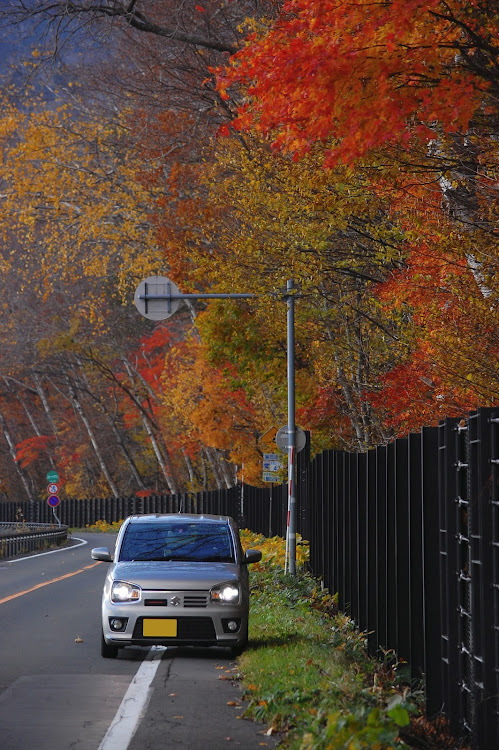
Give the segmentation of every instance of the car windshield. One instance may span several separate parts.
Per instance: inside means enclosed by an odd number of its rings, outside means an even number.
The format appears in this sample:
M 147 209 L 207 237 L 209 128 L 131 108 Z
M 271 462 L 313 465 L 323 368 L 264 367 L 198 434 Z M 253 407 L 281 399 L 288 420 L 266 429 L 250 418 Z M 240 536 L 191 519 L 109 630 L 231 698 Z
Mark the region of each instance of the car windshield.
M 129 523 L 124 535 L 119 556 L 119 561 L 180 561 L 203 562 L 235 562 L 234 553 L 229 528 L 220 524 L 198 523 L 172 523 L 168 524 L 148 523 Z

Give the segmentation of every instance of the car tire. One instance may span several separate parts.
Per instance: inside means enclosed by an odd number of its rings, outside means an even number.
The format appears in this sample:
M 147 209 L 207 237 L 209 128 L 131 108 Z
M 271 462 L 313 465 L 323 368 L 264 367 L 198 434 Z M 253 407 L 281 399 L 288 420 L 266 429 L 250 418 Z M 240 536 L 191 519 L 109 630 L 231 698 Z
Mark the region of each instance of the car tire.
M 243 640 L 239 642 L 236 646 L 232 646 L 230 649 L 231 656 L 234 657 L 240 656 L 246 648 L 248 644 L 248 627 L 246 624 L 246 628 Z
M 101 656 L 105 658 L 116 658 L 118 654 L 118 647 L 109 645 L 105 641 L 103 633 L 102 632 L 101 639 Z
M 245 649 L 247 644 L 239 644 L 236 646 L 234 646 L 230 648 L 230 656 L 231 658 L 235 658 L 241 655 Z

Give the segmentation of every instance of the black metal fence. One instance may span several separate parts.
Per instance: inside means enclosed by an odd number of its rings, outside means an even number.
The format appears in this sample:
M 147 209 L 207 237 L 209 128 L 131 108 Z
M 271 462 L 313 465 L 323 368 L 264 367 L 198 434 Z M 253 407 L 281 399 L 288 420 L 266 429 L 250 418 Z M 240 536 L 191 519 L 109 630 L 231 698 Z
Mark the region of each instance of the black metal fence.
M 227 490 L 161 496 L 118 498 L 64 499 L 54 510 L 45 502 L 0 502 L 0 522 L 12 521 L 21 515 L 25 521 L 33 523 L 52 523 L 54 520 L 73 528 L 83 528 L 93 524 L 102 519 L 110 523 L 122 520 L 129 515 L 151 513 L 175 513 L 180 512 L 231 515 L 240 521 L 240 491 L 238 487 Z
M 476 750 L 492 750 L 499 746 L 499 409 L 481 409 L 465 418 L 444 420 L 439 427 L 430 428 L 361 454 L 327 450 L 310 461 L 308 447 L 297 457 L 297 529 L 310 543 L 311 569 L 331 592 L 338 592 L 340 605 L 367 634 L 372 651 L 393 650 L 413 678 L 425 677 L 427 715 L 446 714 L 456 735 L 466 737 Z M 64 524 L 81 527 L 101 519 L 115 521 L 134 513 L 187 511 L 232 515 L 244 526 L 269 536 L 286 534 L 287 486 L 250 487 L 246 485 L 223 491 L 162 497 L 74 501 L 62 501 L 56 512 Z M 0 521 L 13 520 L 19 506 L 28 521 L 50 522 L 54 516 L 46 503 L 0 503 Z
M 367 634 L 371 649 L 392 650 L 406 662 L 412 678 L 425 677 L 427 715 L 446 714 L 456 736 L 465 736 L 475 749 L 492 750 L 499 747 L 499 409 L 482 409 L 463 419 L 447 419 L 437 428 L 430 428 L 362 454 L 328 451 L 316 457 L 301 477 L 300 530 L 310 542 L 312 571 L 323 578 L 325 586 L 338 594 L 340 604 Z

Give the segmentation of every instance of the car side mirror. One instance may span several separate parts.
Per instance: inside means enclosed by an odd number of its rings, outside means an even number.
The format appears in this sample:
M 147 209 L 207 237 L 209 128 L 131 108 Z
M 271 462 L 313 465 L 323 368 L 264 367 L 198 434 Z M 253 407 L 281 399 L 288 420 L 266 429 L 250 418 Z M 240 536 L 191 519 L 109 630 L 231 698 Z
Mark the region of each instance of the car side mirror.
M 105 562 L 113 562 L 113 557 L 110 551 L 107 547 L 99 547 L 91 550 L 91 555 L 92 559 Z
M 248 549 L 244 555 L 243 564 L 250 564 L 259 562 L 262 558 L 262 554 L 260 550 L 252 549 Z

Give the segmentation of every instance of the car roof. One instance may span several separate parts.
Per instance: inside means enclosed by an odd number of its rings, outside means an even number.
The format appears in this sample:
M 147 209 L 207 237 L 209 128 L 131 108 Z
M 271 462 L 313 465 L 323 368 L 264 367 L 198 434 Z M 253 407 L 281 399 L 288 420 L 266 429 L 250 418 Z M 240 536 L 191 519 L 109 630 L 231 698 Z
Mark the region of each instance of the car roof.
M 130 523 L 163 523 L 166 521 L 169 523 L 185 523 L 186 521 L 200 524 L 207 523 L 218 523 L 221 525 L 229 525 L 234 522 L 232 518 L 228 516 L 224 516 L 197 514 L 185 514 L 177 513 L 175 514 L 149 514 L 129 516 L 126 520 Z

